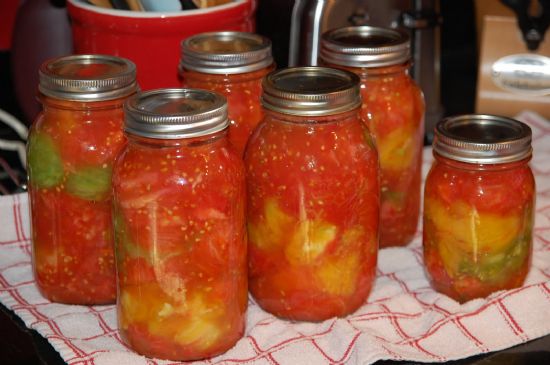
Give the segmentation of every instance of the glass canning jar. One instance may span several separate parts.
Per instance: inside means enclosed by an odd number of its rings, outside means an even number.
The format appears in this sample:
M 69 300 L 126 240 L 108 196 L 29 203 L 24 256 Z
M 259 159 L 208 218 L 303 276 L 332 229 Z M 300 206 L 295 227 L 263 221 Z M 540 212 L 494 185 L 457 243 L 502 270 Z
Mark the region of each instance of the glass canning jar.
M 338 28 L 322 35 L 320 57 L 322 62 L 328 66 L 346 69 L 358 75 L 361 80 L 361 91 L 363 102 L 361 109 L 361 117 L 367 124 L 376 142 L 380 160 L 381 208 L 380 247 L 407 245 L 411 241 L 417 229 L 420 207 L 421 171 L 424 129 L 424 116 L 425 108 L 423 94 L 409 74 L 410 58 L 410 43 L 407 35 L 396 30 L 365 26 Z
M 228 111 L 230 123 L 229 132 L 229 141 L 242 156 L 249 137 L 255 127 L 263 119 L 263 111 L 260 104 L 261 86 L 262 78 L 275 68 L 272 56 L 270 40 L 259 35 L 245 32 L 225 31 L 221 32 L 202 33 L 188 38 L 182 42 L 182 53 L 180 65 L 180 72 L 184 86 L 215 91 L 224 95 L 228 101 Z
M 111 175 L 114 159 L 125 143 L 122 127 L 123 121 L 123 101 L 137 90 L 135 65 L 128 60 L 116 57 L 99 55 L 77 55 L 47 60 L 39 69 L 39 96 L 43 109 L 33 124 L 29 136 L 27 149 L 34 271 L 37 284 L 42 294 L 51 301 L 74 304 L 97 304 L 114 303 L 116 295 L 114 251 L 111 212 Z
M 436 125 L 433 152 L 435 159 L 427 178 L 424 199 L 424 226 L 423 241 L 425 266 L 435 289 L 461 302 L 480 297 L 484 297 L 494 291 L 521 286 L 530 266 L 535 197 L 535 181 L 528 163 L 531 158 L 531 130 L 527 125 L 512 119 L 489 115 L 461 115 L 442 120 Z
M 251 137 L 245 153 L 245 165 L 247 172 L 247 216 L 249 240 L 249 287 L 258 304 L 266 310 L 278 316 L 295 320 L 319 321 L 335 316 L 343 316 L 354 311 L 364 303 L 371 289 L 375 274 L 378 247 L 379 207 L 379 175 L 377 153 L 367 127 L 359 118 L 360 97 L 358 76 L 346 71 L 319 67 L 301 67 L 274 71 L 264 79 L 262 101 L 267 114 Z
M 227 135 L 227 103 L 223 96 L 206 90 L 188 89 L 159 89 L 138 94 L 125 104 L 125 127 L 128 143 L 118 159 L 113 172 L 115 234 L 118 281 L 118 318 L 120 334 L 133 350 L 149 357 L 177 360 L 190 360 L 206 358 L 222 353 L 232 347 L 244 333 L 244 318 L 247 305 L 246 238 L 244 209 L 245 201 L 245 177 L 242 159 L 229 146 Z

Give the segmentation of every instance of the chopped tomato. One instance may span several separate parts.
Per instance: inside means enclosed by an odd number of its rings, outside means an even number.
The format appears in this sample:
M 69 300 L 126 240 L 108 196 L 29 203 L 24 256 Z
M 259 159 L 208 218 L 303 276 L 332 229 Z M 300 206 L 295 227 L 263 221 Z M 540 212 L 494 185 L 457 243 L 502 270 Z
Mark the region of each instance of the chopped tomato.
M 427 179 L 424 200 L 424 256 L 427 269 L 435 288 L 459 301 L 463 301 L 486 296 L 494 291 L 516 287 L 522 284 L 529 267 L 531 252 L 533 217 L 533 201 L 534 182 L 531 172 L 525 162 L 507 164 L 503 166 L 487 166 L 468 169 L 462 164 L 437 156 Z M 517 185 L 521 181 L 524 185 Z
M 248 188 L 249 273 L 250 289 L 259 305 L 268 311 L 282 317 L 299 320 L 319 321 L 334 316 L 344 316 L 363 304 L 370 291 L 374 277 L 378 245 L 379 195 L 377 155 L 367 130 L 353 111 L 345 115 L 318 118 L 318 124 L 305 123 L 298 117 L 282 116 L 268 111 L 266 118 L 251 137 L 245 156 Z M 288 118 L 288 122 L 280 122 L 280 118 Z
M 118 159 L 113 171 L 113 183 L 115 199 L 115 218 L 120 300 L 118 304 L 120 332 L 134 350 L 144 355 L 173 360 L 191 360 L 213 356 L 227 350 L 242 336 L 247 299 L 246 244 L 244 215 L 245 193 L 244 170 L 241 159 L 230 149 L 226 138 L 180 140 L 171 142 L 131 137 L 127 147 Z
M 74 304 L 97 304 L 114 303 L 116 295 L 114 254 L 111 211 L 111 169 L 114 158 L 126 142 L 122 132 L 122 99 L 99 102 L 82 103 L 44 98 L 44 111 L 34 124 L 31 130 L 28 147 L 29 189 L 31 205 L 34 268 L 38 286 L 43 295 L 53 301 Z
M 333 65 L 333 66 L 346 69 L 357 74 L 361 79 L 361 91 L 363 102 L 360 115 L 371 131 L 378 149 L 380 162 L 381 209 L 380 214 L 380 247 L 407 245 L 416 232 L 420 208 L 421 167 L 424 129 L 423 124 L 425 107 L 422 93 L 407 72 L 408 64 L 382 67 L 375 69 L 353 68 Z
M 198 88 L 219 92 L 227 98 L 228 104 L 228 115 L 230 123 L 229 134 L 229 140 L 238 153 L 242 156 L 249 138 L 256 125 L 263 119 L 264 114 L 260 103 L 261 87 L 262 78 L 268 73 L 274 69 L 274 66 L 269 66 L 265 68 L 257 71 L 238 74 L 225 74 L 221 75 L 200 73 L 195 71 L 185 70 L 183 74 L 183 81 L 185 87 Z

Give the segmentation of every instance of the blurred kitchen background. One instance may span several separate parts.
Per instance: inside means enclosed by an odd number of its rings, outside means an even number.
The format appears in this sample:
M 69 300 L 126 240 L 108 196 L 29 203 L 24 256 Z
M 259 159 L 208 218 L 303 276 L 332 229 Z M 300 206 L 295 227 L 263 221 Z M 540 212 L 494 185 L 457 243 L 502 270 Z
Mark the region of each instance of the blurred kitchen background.
M 410 31 L 413 48 L 413 75 L 425 92 L 427 104 L 425 144 L 430 144 L 433 125 L 443 116 L 475 112 L 480 58 L 484 47 L 499 47 L 510 40 L 504 39 L 490 40 L 490 44 L 483 44 L 483 22 L 488 15 L 503 15 L 510 19 L 521 52 L 539 52 L 538 43 L 535 51 L 529 49 L 522 39 L 518 19 L 523 20 L 524 34 L 540 31 L 542 37 L 550 19 L 550 0 L 319 0 L 257 0 L 256 31 L 272 39 L 274 55 L 279 68 L 292 64 L 303 64 L 312 51 L 307 39 L 314 36 L 315 30 L 322 31 L 333 27 L 353 24 L 358 25 L 399 26 Z M 47 58 L 72 53 L 72 43 L 70 23 L 64 0 L 0 0 L 0 108 L 29 127 L 39 109 L 35 96 L 38 79 L 37 70 L 39 64 Z M 23 181 L 24 171 L 18 153 L 10 144 L 22 140 L 16 130 L 2 122 L 0 131 L 0 193 L 16 191 L 16 180 Z M 319 22 L 315 24 L 315 11 L 320 6 L 325 7 Z M 292 9 L 299 2 L 303 8 L 292 18 Z

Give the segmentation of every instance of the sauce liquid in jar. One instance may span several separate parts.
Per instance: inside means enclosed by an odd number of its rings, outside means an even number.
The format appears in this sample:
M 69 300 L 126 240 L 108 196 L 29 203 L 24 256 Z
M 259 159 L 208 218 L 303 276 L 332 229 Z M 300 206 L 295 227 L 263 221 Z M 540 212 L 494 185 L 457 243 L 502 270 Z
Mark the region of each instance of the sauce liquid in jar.
M 127 102 L 125 131 L 128 137 L 128 145 L 117 160 L 113 174 L 115 231 L 118 279 L 118 317 L 120 333 L 132 349 L 145 356 L 175 360 L 193 360 L 214 356 L 231 348 L 244 333 L 244 318 L 247 306 L 246 242 L 244 209 L 245 201 L 245 178 L 242 160 L 230 147 L 227 137 L 227 105 L 224 96 L 203 90 L 187 89 L 160 89 L 143 93 Z
M 424 129 L 423 121 L 425 107 L 422 93 L 408 73 L 409 63 L 409 40 L 407 36 L 395 30 L 363 26 L 336 29 L 325 33 L 322 38 L 321 61 L 329 66 L 346 69 L 358 75 L 361 80 L 361 92 L 363 100 L 361 115 L 375 138 L 380 160 L 381 208 L 380 247 L 408 245 L 416 232 L 420 208 L 421 170 Z
M 127 60 L 115 57 L 94 55 L 82 55 L 58 58 L 45 62 L 40 69 L 39 96 L 44 109 L 31 128 L 28 145 L 28 166 L 32 229 L 33 263 L 36 281 L 41 293 L 51 301 L 73 304 L 101 304 L 114 303 L 116 297 L 114 248 L 112 228 L 111 173 L 114 159 L 125 144 L 122 128 L 124 99 L 136 91 L 135 74 L 135 65 Z
M 319 321 L 335 316 L 344 316 L 361 306 L 367 298 L 374 280 L 378 247 L 379 195 L 377 154 L 367 127 L 361 121 L 358 114 L 360 99 L 358 79 L 353 73 L 327 68 L 305 67 L 276 71 L 267 76 L 264 82 L 263 104 L 266 109 L 266 117 L 251 137 L 245 155 L 248 191 L 249 275 L 250 291 L 262 308 L 278 316 L 295 320 Z
M 275 68 L 271 52 L 271 43 L 267 38 L 251 33 L 226 31 L 199 34 L 191 37 L 182 42 L 182 56 L 180 67 L 184 86 L 215 91 L 220 93 L 227 98 L 230 124 L 229 133 L 229 141 L 242 156 L 249 137 L 253 130 L 263 117 L 263 111 L 260 104 L 261 86 L 262 78 Z
M 531 131 L 528 126 L 512 119 L 488 115 L 465 115 L 445 119 L 436 126 L 434 144 L 435 160 L 427 177 L 424 200 L 424 260 L 434 288 L 460 302 L 486 296 L 495 291 L 521 286 L 530 267 L 534 213 L 535 182 L 528 163 L 531 157 Z

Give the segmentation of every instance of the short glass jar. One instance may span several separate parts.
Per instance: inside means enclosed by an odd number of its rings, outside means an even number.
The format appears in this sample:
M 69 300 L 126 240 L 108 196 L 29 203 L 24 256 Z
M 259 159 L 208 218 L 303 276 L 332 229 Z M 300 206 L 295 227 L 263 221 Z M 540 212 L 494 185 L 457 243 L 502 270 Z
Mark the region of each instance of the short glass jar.
M 245 153 L 245 164 L 247 172 L 247 216 L 249 240 L 249 288 L 256 301 L 263 309 L 280 317 L 296 320 L 319 321 L 335 316 L 344 316 L 354 311 L 365 302 L 374 281 L 378 247 L 379 207 L 379 175 L 377 153 L 368 130 L 359 117 L 360 97 L 358 76 L 346 71 L 319 67 L 301 67 L 274 71 L 264 79 L 262 101 L 267 115 L 252 135 Z
M 180 73 L 184 87 L 200 88 L 219 92 L 227 98 L 230 124 L 229 131 L 229 140 L 238 152 L 242 155 L 251 132 L 263 118 L 263 111 L 260 104 L 261 86 L 262 78 L 275 68 L 271 50 L 271 40 L 259 35 L 245 32 L 225 31 L 221 32 L 202 33 L 188 38 L 182 42 L 182 53 L 180 65 Z
M 114 248 L 112 227 L 111 172 L 115 158 L 125 144 L 122 128 L 123 120 L 123 101 L 137 90 L 135 65 L 128 60 L 116 57 L 99 55 L 80 55 L 51 59 L 42 64 L 39 71 L 39 96 L 43 109 L 32 126 L 27 147 L 34 273 L 38 287 L 43 295 L 51 301 L 72 304 L 99 304 L 114 303 L 116 297 Z
M 242 159 L 230 148 L 227 136 L 227 103 L 223 96 L 206 90 L 188 89 L 159 89 L 138 94 L 125 104 L 125 128 L 128 144 L 117 160 L 113 174 L 115 234 L 118 282 L 118 318 L 120 334 L 133 350 L 149 357 L 176 360 L 191 360 L 211 357 L 230 349 L 244 333 L 244 318 L 247 306 L 247 288 L 245 218 L 245 177 Z
M 409 75 L 410 59 L 410 41 L 407 35 L 397 30 L 365 26 L 336 29 L 323 34 L 320 53 L 321 62 L 328 66 L 346 69 L 358 75 L 361 80 L 361 91 L 363 102 L 361 110 L 362 119 L 366 122 L 375 140 L 379 154 L 381 185 L 381 208 L 380 247 L 407 245 L 416 233 L 420 208 L 421 171 L 424 129 L 424 118 L 425 106 L 422 92 Z
M 434 288 L 460 302 L 486 296 L 495 291 L 521 286 L 530 267 L 535 197 L 535 181 L 528 163 L 531 158 L 531 129 L 526 125 L 513 119 L 496 116 L 475 114 L 450 117 L 439 122 L 436 127 L 433 146 L 434 162 L 426 180 L 424 199 L 424 227 L 423 234 L 424 262 Z

